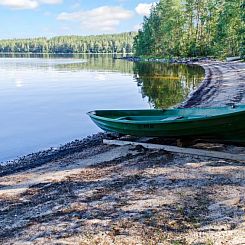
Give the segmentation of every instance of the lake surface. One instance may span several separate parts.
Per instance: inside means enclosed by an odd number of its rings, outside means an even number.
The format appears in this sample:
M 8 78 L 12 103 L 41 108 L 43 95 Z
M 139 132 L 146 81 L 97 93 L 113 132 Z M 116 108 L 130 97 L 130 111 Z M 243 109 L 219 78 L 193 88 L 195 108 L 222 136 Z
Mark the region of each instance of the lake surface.
M 0 61 L 0 162 L 10 160 L 32 152 L 58 146 L 75 139 L 79 139 L 100 131 L 89 119 L 85 112 L 96 109 L 128 109 L 151 108 L 161 108 L 170 107 L 179 103 L 200 83 L 204 76 L 204 72 L 202 68 L 196 66 L 174 65 L 169 65 L 157 63 L 134 63 L 123 60 L 115 59 L 108 55 L 50 56 L 46 55 L 34 56 L 23 56 L 1 55 Z

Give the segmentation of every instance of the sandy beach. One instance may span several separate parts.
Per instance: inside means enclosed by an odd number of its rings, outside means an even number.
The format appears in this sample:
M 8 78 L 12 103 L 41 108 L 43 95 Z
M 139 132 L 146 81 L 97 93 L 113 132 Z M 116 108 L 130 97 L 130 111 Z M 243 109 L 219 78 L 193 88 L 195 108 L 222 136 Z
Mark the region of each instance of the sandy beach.
M 102 143 L 103 138 L 114 138 L 104 133 L 100 133 L 82 140 L 77 140 L 59 148 L 31 154 L 15 161 L 0 165 L 0 244 L 7 244 L 177 244 L 223 244 L 232 245 L 245 244 L 245 163 L 159 151 L 130 146 L 109 146 Z M 205 69 L 206 76 L 202 84 L 179 107 L 196 107 L 217 106 L 237 104 L 245 104 L 245 63 L 239 62 L 228 62 L 207 61 L 197 63 Z M 245 147 L 220 144 L 197 143 L 193 147 L 239 154 L 245 154 Z

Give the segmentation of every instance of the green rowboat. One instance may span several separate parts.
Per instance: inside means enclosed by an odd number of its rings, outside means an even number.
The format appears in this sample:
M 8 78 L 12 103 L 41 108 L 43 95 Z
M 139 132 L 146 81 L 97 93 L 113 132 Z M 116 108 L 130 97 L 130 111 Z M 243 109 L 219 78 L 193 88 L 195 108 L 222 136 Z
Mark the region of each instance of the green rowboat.
M 126 135 L 141 136 L 191 138 L 202 138 L 215 139 L 222 141 L 245 143 L 245 105 L 241 105 L 239 106 L 204 108 L 169 109 L 159 110 L 153 110 L 149 109 L 145 110 L 99 110 L 88 112 L 88 114 L 98 127 L 109 132 L 114 132 Z

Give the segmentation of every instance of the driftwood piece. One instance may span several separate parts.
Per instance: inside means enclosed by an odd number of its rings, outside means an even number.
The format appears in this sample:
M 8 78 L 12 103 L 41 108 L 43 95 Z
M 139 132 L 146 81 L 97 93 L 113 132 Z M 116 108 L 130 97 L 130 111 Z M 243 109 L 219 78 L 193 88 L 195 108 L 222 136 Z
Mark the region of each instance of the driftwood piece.
M 103 143 L 111 145 L 121 145 L 119 146 L 126 145 L 132 145 L 137 146 L 139 145 L 145 148 L 152 149 L 159 149 L 171 152 L 186 154 L 202 156 L 215 158 L 222 159 L 237 161 L 245 163 L 245 154 L 234 154 L 222 152 L 202 150 L 193 148 L 183 148 L 174 146 L 164 145 L 154 144 L 135 142 L 128 141 L 112 140 L 103 140 Z

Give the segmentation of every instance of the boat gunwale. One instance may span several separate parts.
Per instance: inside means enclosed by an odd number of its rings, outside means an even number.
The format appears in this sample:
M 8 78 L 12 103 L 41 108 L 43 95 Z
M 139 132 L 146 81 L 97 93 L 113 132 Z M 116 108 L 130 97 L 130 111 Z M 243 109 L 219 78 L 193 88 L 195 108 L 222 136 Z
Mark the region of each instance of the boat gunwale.
M 171 119 L 162 121 L 163 120 L 156 120 L 152 121 L 148 120 L 143 121 L 131 120 L 126 120 L 112 119 L 105 117 L 95 115 L 96 111 L 101 111 L 99 112 L 108 111 L 106 112 L 111 111 L 111 112 L 116 111 L 150 111 L 153 109 L 125 110 L 99 110 L 91 111 L 87 113 L 90 117 L 95 119 L 96 120 L 101 120 L 111 122 L 127 124 L 169 124 L 170 122 L 175 123 L 183 123 L 190 122 L 195 121 L 193 122 L 200 121 L 204 121 L 212 119 L 218 119 L 225 118 L 233 116 L 236 116 L 240 114 L 245 114 L 245 105 L 239 105 L 234 108 L 234 110 L 239 108 L 243 108 L 244 106 L 244 109 L 239 110 L 232 112 L 216 115 L 210 116 L 205 117 L 205 116 L 201 117 L 191 118 L 190 119 L 186 118 L 177 119 L 175 120 Z M 166 111 L 169 110 L 176 110 L 197 109 L 207 110 L 214 109 L 233 109 L 232 107 L 228 106 L 224 107 L 218 107 L 198 108 L 190 108 L 170 109 L 166 109 Z M 164 109 L 154 109 L 152 110 L 159 111 L 164 111 Z

